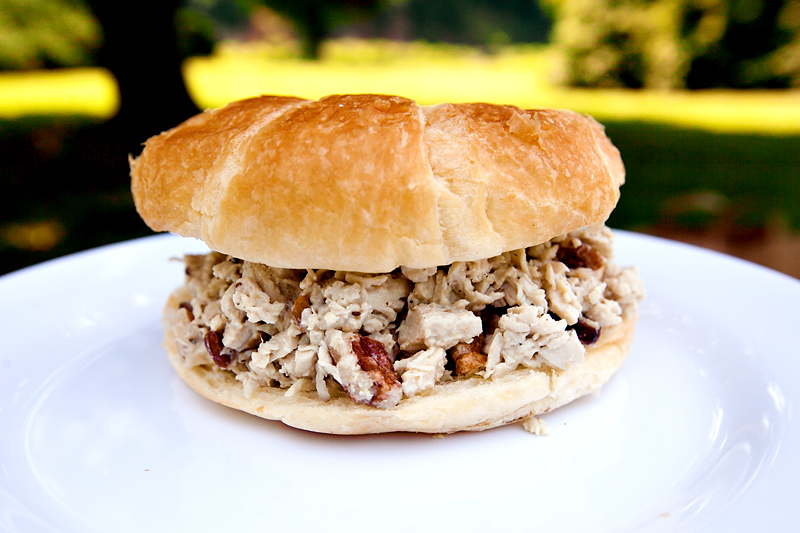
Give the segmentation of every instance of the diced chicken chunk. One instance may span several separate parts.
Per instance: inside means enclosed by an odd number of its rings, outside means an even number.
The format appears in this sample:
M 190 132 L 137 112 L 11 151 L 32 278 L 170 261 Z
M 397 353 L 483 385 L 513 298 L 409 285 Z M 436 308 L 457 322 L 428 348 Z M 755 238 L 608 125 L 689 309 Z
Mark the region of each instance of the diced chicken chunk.
M 405 395 L 410 397 L 422 391 L 432 388 L 445 373 L 446 353 L 442 347 L 433 347 L 419 352 L 408 358 L 396 361 L 394 366 L 402 380 L 402 390 Z
M 236 290 L 232 296 L 232 301 L 235 307 L 247 314 L 247 319 L 251 322 L 263 322 L 269 324 L 275 324 L 278 320 L 285 307 L 285 303 L 281 302 L 273 302 L 267 293 L 262 290 L 252 278 L 244 277 L 235 283 Z
M 401 349 L 412 352 L 432 347 L 438 347 L 446 350 L 461 342 L 468 342 L 482 332 L 482 323 L 480 318 L 470 311 L 447 309 L 437 304 L 422 304 L 409 310 L 406 318 L 398 329 L 398 342 Z

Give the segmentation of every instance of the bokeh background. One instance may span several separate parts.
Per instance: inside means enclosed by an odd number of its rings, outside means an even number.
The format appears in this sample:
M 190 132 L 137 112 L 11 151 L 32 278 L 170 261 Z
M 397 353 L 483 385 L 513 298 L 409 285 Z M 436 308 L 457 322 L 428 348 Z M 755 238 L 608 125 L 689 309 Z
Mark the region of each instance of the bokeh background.
M 686 241 L 736 255 L 800 278 L 800 0 L 181 0 L 118 2 L 98 0 L 0 0 L 0 274 L 76 251 L 151 234 L 135 213 L 129 189 L 128 154 L 139 154 L 143 140 L 173 126 L 197 112 L 243 97 L 269 93 L 314 97 L 343 92 L 399 93 L 427 104 L 448 101 L 486 101 L 536 107 L 572 108 L 598 117 L 623 155 L 629 178 L 609 225 Z

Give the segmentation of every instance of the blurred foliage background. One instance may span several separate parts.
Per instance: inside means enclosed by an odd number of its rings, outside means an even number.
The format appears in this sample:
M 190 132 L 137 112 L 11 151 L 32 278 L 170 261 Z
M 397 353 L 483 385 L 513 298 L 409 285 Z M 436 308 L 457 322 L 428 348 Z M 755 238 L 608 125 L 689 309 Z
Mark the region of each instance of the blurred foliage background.
M 443 101 L 491 101 L 527 107 L 566 107 L 589 113 L 601 120 L 625 159 L 629 179 L 609 224 L 698 243 L 762 263 L 800 277 L 800 177 L 800 0 L 148 0 L 120 7 L 101 0 L 0 0 L 0 274 L 87 248 L 151 234 L 135 213 L 129 189 L 127 154 L 138 154 L 144 140 L 204 109 L 255 94 L 274 93 L 316 97 L 335 92 L 388 92 L 410 96 L 425 104 Z
M 590 87 L 617 86 L 658 89 L 761 88 L 786 88 L 800 85 L 800 0 L 544 0 L 556 18 L 553 39 L 557 55 L 556 80 L 561 83 Z

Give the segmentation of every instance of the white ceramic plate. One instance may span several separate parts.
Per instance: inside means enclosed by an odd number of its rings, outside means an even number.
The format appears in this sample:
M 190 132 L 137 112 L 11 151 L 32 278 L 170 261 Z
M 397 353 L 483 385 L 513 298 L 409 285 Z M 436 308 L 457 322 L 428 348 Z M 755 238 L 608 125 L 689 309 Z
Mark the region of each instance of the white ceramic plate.
M 617 262 L 638 265 L 649 291 L 629 361 L 598 397 L 587 397 L 545 416 L 552 435 L 538 438 L 515 426 L 438 438 L 416 435 L 336 437 L 306 433 L 221 407 L 194 394 L 172 371 L 161 349 L 160 311 L 168 293 L 182 281 L 182 264 L 169 258 L 205 248 L 197 242 L 169 236 L 150 237 L 71 256 L 0 278 L 0 531 L 303 531 L 410 531 L 617 531 L 791 531 L 800 523 L 800 428 L 793 412 L 800 396 L 799 282 L 763 268 L 677 243 L 621 232 L 617 240 Z

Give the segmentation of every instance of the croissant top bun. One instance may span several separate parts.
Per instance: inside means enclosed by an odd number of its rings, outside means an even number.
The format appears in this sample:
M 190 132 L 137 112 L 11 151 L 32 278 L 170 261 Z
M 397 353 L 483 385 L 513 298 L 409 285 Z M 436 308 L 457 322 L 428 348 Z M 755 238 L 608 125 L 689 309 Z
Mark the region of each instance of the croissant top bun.
M 423 107 L 404 97 L 377 95 L 334 95 L 315 101 L 270 95 L 244 100 L 199 115 L 147 141 L 140 157 L 131 160 L 133 197 L 140 215 L 152 229 L 203 239 L 210 248 L 239 258 L 278 267 L 319 268 L 365 272 L 389 272 L 399 266 L 422 268 L 495 256 L 503 252 L 538 244 L 569 231 L 605 221 L 616 204 L 625 171 L 618 152 L 595 119 L 569 111 L 533 110 L 490 104 L 445 104 Z

